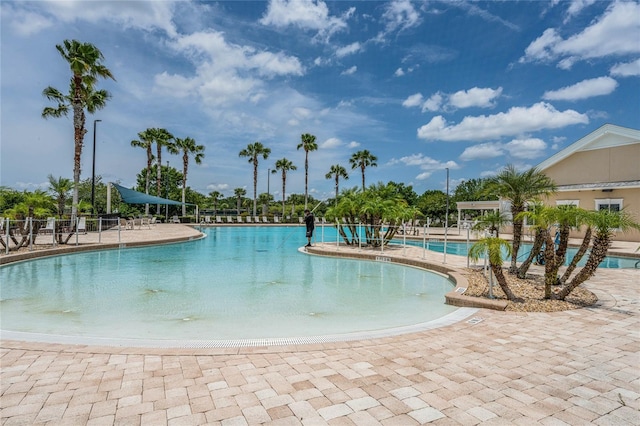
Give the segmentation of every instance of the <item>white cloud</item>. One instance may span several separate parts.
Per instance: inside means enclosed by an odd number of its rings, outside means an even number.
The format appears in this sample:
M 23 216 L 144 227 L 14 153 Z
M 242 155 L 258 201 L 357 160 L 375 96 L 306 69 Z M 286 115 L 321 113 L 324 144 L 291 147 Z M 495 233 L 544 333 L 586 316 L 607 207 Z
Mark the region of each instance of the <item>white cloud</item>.
M 334 34 L 347 29 L 347 20 L 353 15 L 355 8 L 351 8 L 340 17 L 330 16 L 326 3 L 321 0 L 271 0 L 265 13 L 260 22 L 264 25 L 271 25 L 280 28 L 284 28 L 290 26 L 294 26 L 304 30 L 311 30 L 318 31 L 317 36 L 322 39 L 327 40 Z
M 171 75 L 165 72 L 155 76 L 156 92 L 179 97 L 199 95 L 207 105 L 220 105 L 247 100 L 257 102 L 266 96 L 263 89 L 263 81 L 258 78 L 271 79 L 280 76 L 302 76 L 304 69 L 297 58 L 278 52 L 256 51 L 253 47 L 235 45 L 227 43 L 221 32 L 207 31 L 178 37 L 167 45 L 190 58 L 196 67 L 195 75 L 190 77 L 176 74 Z M 256 77 L 251 77 L 252 72 Z
M 352 141 L 346 146 L 351 149 L 353 148 L 357 148 L 361 146 L 360 142 Z
M 525 55 L 519 59 L 520 63 L 541 61 L 545 62 L 559 60 L 558 66 L 568 70 L 576 61 L 611 56 L 620 56 L 640 53 L 640 47 L 637 38 L 629 35 L 640 34 L 640 3 L 634 2 L 619 1 L 611 4 L 599 19 L 595 21 L 581 32 L 566 39 L 562 38 L 555 29 L 548 29 L 537 39 L 532 42 L 525 50 Z
M 386 23 L 386 32 L 392 32 L 396 30 L 402 31 L 402 30 L 414 27 L 420 24 L 420 16 L 413 6 L 413 4 L 408 0 L 395 0 L 387 4 L 386 10 L 382 16 Z
M 608 95 L 614 91 L 618 85 L 617 81 L 610 77 L 604 77 L 584 80 L 573 85 L 564 87 L 557 90 L 548 91 L 543 94 L 542 98 L 546 100 L 568 100 L 572 101 L 590 98 L 596 96 Z
M 422 104 L 422 112 L 429 111 L 434 112 L 440 110 L 442 104 L 444 100 L 442 94 L 439 92 L 434 94 Z
M 415 93 L 417 94 L 410 95 L 402 104 L 403 107 L 407 108 L 420 106 L 422 103 L 423 99 L 423 95 L 420 93 Z
M 497 157 L 504 155 L 503 144 L 499 143 L 491 142 L 493 143 L 487 143 L 474 145 L 466 148 L 460 156 L 460 160 L 465 161 L 471 161 L 481 159 L 485 159 Z
M 564 21 L 566 24 L 573 17 L 578 15 L 582 10 L 591 5 L 595 3 L 595 0 L 572 0 L 568 9 L 567 10 L 567 15 Z
M 10 6 L 3 2 L 1 11 L 4 15 L 9 14 L 12 29 L 23 35 L 29 35 L 34 34 L 55 24 L 55 20 L 70 23 L 81 20 L 93 23 L 104 20 L 110 21 L 121 25 L 126 28 L 136 28 L 148 31 L 160 29 L 173 38 L 177 33 L 173 21 L 174 1 L 150 2 L 92 2 L 91 7 L 87 7 L 86 1 L 77 0 L 73 1 L 47 1 L 39 3 L 41 14 L 28 9 L 27 2 L 21 4 L 20 2 Z
M 340 74 L 344 75 L 351 75 L 355 74 L 357 70 L 357 66 L 353 66 L 345 70 Z
M 394 76 L 399 77 L 404 76 L 405 74 L 404 70 L 400 67 L 394 72 Z
M 425 155 L 421 153 L 418 153 L 396 159 L 394 158 L 390 160 L 388 164 L 392 165 L 399 164 L 403 164 L 411 167 L 416 166 L 420 168 L 423 172 L 416 176 L 416 180 L 423 180 L 428 178 L 435 170 L 443 170 L 447 168 L 455 169 L 459 167 L 457 163 L 453 161 L 441 162 Z
M 210 191 L 217 191 L 222 192 L 229 189 L 231 187 L 227 184 L 210 184 L 206 186 L 206 189 Z
M 456 108 L 483 107 L 483 108 L 496 106 L 494 100 L 502 94 L 502 86 L 497 89 L 475 87 L 468 90 L 464 90 L 453 93 L 449 97 L 449 104 Z
M 445 94 L 441 92 L 437 92 L 423 102 L 423 97 L 421 92 L 410 96 L 404 101 L 402 105 L 407 108 L 412 107 L 422 106 L 422 112 L 428 111 L 433 112 L 443 109 L 455 109 L 475 107 L 487 108 L 495 106 L 495 101 L 502 93 L 502 87 L 495 89 L 474 87 L 474 88 L 459 91 L 452 94 Z
M 547 145 L 543 140 L 536 138 L 528 138 L 526 139 L 515 139 L 504 145 L 504 149 L 508 151 L 511 157 L 519 159 L 532 159 L 537 158 L 543 155 Z
M 487 116 L 467 116 L 459 124 L 449 125 L 442 116 L 436 116 L 428 123 L 420 127 L 417 132 L 419 138 L 429 140 L 456 141 L 470 140 L 471 141 L 491 139 L 514 135 L 545 129 L 559 128 L 575 124 L 585 124 L 589 121 L 588 117 L 573 110 L 558 111 L 550 104 L 541 102 L 528 107 L 511 107 L 509 111 Z
M 640 76 L 640 58 L 634 61 L 626 63 L 619 63 L 613 66 L 610 70 L 611 75 L 623 77 L 634 76 Z
M 337 49 L 335 53 L 338 58 L 341 58 L 358 52 L 362 49 L 362 45 L 358 42 L 354 42 L 354 43 L 348 45 Z
M 320 144 L 320 147 L 323 148 L 327 149 L 336 148 L 343 145 L 340 139 L 336 138 L 329 138 L 324 142 Z

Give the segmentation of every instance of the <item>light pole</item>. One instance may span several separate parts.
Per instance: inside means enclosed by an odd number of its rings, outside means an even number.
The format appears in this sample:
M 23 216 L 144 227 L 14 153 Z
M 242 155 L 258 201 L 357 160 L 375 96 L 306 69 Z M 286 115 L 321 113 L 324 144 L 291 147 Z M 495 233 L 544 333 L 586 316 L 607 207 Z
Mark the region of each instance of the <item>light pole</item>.
M 169 186 L 169 162 L 167 159 L 167 169 L 165 175 L 166 176 L 165 181 L 166 185 L 165 186 L 165 198 L 168 200 Z M 165 223 L 168 223 L 168 211 L 169 205 L 167 201 L 167 204 L 165 204 Z
M 96 214 L 95 203 L 95 174 L 96 152 L 96 126 L 97 122 L 103 121 L 99 119 L 95 119 L 93 122 L 93 147 L 92 170 L 92 180 L 91 195 L 92 215 Z
M 446 262 L 446 254 L 447 242 L 448 226 L 449 204 L 449 169 L 447 166 L 446 171 L 446 208 L 445 223 L 444 246 L 444 257 L 443 259 L 445 264 Z
M 267 182 L 268 182 L 267 188 L 268 200 L 270 199 L 270 178 L 271 170 L 269 167 L 268 172 L 268 178 Z

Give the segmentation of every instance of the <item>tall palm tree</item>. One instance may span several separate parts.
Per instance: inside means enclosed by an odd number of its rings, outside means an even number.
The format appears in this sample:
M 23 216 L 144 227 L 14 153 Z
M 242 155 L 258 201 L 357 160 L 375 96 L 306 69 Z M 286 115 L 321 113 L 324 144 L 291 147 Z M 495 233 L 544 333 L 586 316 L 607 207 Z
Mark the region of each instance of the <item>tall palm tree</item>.
M 132 147 L 139 147 L 145 149 L 147 157 L 147 164 L 145 180 L 145 193 L 149 194 L 150 181 L 153 158 L 152 148 L 153 144 L 153 135 L 150 128 L 146 130 L 138 133 L 138 140 L 132 140 L 130 143 Z M 147 202 L 145 205 L 145 215 L 149 215 L 149 205 Z
M 502 269 L 503 262 L 502 251 L 505 250 L 510 254 L 512 249 L 508 242 L 502 239 L 495 237 L 486 237 L 473 244 L 469 250 L 469 257 L 475 262 L 486 253 L 488 254 L 488 258 L 491 270 L 495 276 L 498 283 L 505 294 L 508 300 L 517 300 L 517 298 L 510 288 L 504 275 Z
M 282 217 L 286 216 L 285 215 L 285 198 L 286 200 L 285 194 L 286 184 L 287 172 L 291 170 L 297 170 L 297 167 L 289 160 L 285 158 L 276 161 L 274 170 L 272 170 L 272 174 L 278 173 L 276 172 L 281 170 L 282 182 Z
M 523 225 L 523 219 L 517 215 L 525 210 L 528 202 L 536 200 L 542 196 L 548 196 L 556 191 L 556 186 L 554 182 L 543 173 L 534 168 L 528 170 L 523 172 L 519 172 L 514 165 L 509 165 L 497 175 L 488 179 L 486 191 L 497 195 L 511 202 L 511 212 L 513 219 L 513 247 L 509 272 L 514 273 L 518 272 L 516 263 L 521 242 Z
M 194 139 L 188 137 L 183 139 L 179 138 L 175 138 L 175 147 L 182 152 L 183 168 L 182 197 L 182 216 L 186 215 L 186 187 L 189 159 L 190 155 L 193 155 L 196 164 L 201 164 L 204 154 L 205 147 L 202 145 L 198 145 Z
M 157 191 L 156 195 L 160 197 L 161 195 L 161 180 L 162 158 L 162 147 L 167 147 L 168 151 L 173 154 L 177 154 L 180 152 L 175 145 L 174 136 L 164 128 L 151 128 L 150 131 L 153 139 L 156 145 L 156 149 L 157 153 L 156 158 L 156 185 Z M 156 213 L 160 213 L 160 206 L 158 203 Z
M 271 152 L 270 148 L 265 147 L 262 143 L 258 142 L 254 142 L 247 145 L 247 147 L 239 152 L 239 157 L 248 157 L 248 162 L 252 164 L 254 169 L 254 174 L 253 181 L 254 185 L 253 210 L 253 216 L 256 216 L 257 212 L 257 188 L 258 172 L 259 156 L 266 160 Z
M 333 177 L 335 180 L 335 202 L 337 206 L 339 191 L 339 180 L 341 176 L 344 180 L 348 180 L 349 176 L 345 168 L 339 164 L 331 165 L 329 172 L 325 176 L 326 179 L 330 179 Z
M 243 188 L 235 188 L 234 191 L 234 195 L 236 198 L 237 214 L 240 215 L 240 209 L 242 201 L 242 199 L 246 194 L 246 190 Z
M 63 217 L 65 205 L 69 195 L 73 188 L 73 184 L 71 180 L 67 178 L 60 177 L 56 179 L 50 174 L 48 175 L 49 187 L 49 191 L 54 194 L 56 201 L 57 209 L 59 218 Z
M 90 43 L 82 43 L 76 40 L 64 40 L 63 45 L 56 45 L 56 49 L 69 65 L 72 75 L 70 83 L 70 95 L 64 95 L 56 89 L 50 86 L 44 89 L 43 94 L 49 100 L 57 103 L 57 107 L 48 107 L 43 110 L 42 118 L 66 116 L 71 108 L 73 112 L 74 136 L 74 163 L 73 180 L 74 184 L 72 202 L 72 220 L 77 216 L 78 193 L 81 171 L 81 159 L 84 137 L 87 132 L 85 127 L 86 121 L 85 109 L 91 114 L 105 107 L 107 100 L 111 97 L 108 91 L 95 89 L 98 78 L 110 78 L 115 80 L 110 70 L 103 65 L 104 58 L 100 50 Z
M 362 189 L 365 190 L 365 167 L 377 167 L 377 157 L 373 155 L 367 150 L 362 150 L 353 154 L 349 161 L 351 165 L 352 169 L 360 168 L 362 175 Z
M 303 148 L 305 152 L 305 210 L 307 209 L 308 201 L 308 155 L 310 151 L 314 151 L 318 149 L 315 136 L 307 133 L 301 135 L 301 143 L 297 145 L 297 150 Z
M 213 204 L 214 210 L 214 214 L 217 214 L 218 204 L 219 200 L 222 195 L 219 191 L 213 191 L 209 193 L 209 196 Z

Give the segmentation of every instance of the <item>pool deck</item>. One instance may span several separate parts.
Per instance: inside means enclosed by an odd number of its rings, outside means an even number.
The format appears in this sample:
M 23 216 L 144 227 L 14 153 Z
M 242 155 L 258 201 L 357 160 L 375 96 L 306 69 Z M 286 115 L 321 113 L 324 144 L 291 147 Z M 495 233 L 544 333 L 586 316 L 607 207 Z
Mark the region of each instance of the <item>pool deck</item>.
M 595 307 L 552 313 L 518 313 L 480 309 L 470 317 L 445 327 L 378 339 L 303 345 L 256 347 L 200 348 L 193 349 L 108 347 L 0 340 L 0 421 L 2 425 L 52 424 L 61 425 L 188 425 L 192 424 L 233 425 L 414 425 L 428 423 L 446 425 L 498 424 L 503 425 L 605 425 L 640 425 L 640 270 L 599 269 L 594 278 L 584 284 L 600 298 Z M 197 238 L 197 232 L 184 225 L 158 225 L 153 229 L 122 232 L 130 245 L 162 241 L 167 242 Z M 416 248 L 393 249 L 383 255 L 422 259 L 422 251 Z M 466 259 L 447 254 L 446 266 L 466 266 Z M 346 251 L 331 244 L 317 244 L 313 251 Z M 634 252 L 636 245 L 618 244 L 616 252 Z M 429 253 L 427 261 L 443 263 L 444 255 Z M 80 245 L 91 246 L 88 234 Z

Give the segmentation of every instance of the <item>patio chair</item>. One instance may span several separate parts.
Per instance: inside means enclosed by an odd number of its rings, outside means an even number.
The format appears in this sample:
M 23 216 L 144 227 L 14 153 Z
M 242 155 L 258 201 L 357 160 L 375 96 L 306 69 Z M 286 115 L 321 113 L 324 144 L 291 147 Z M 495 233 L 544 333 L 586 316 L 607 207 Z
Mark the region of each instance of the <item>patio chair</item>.
M 254 216 L 253 221 L 254 219 L 254 223 L 260 223 L 260 219 L 259 216 Z
M 78 219 L 77 232 L 80 233 L 85 234 L 87 233 L 86 228 L 86 217 L 81 217 Z
M 269 222 L 266 216 L 262 216 L 262 222 L 265 223 L 269 223 Z
M 226 219 L 227 223 L 233 223 L 233 219 L 232 216 L 226 216 Z
M 274 216 L 273 219 L 274 223 L 280 223 L 279 217 L 278 216 Z
M 38 235 L 49 235 L 55 232 L 55 219 L 54 217 L 51 217 L 47 218 L 46 226 L 39 229 L 38 231 Z
M 299 223 L 302 224 L 304 223 L 304 218 L 302 217 L 298 217 Z
M 252 223 L 251 216 L 247 215 L 249 216 L 246 216 L 246 223 Z
M 242 216 L 238 215 L 239 216 L 236 216 L 237 223 L 244 223 Z
M 221 216 L 216 216 L 216 223 L 221 223 L 219 224 L 223 223 L 222 220 Z
M 181 223 L 179 217 L 176 215 L 175 214 L 172 218 L 172 222 L 175 223 L 179 223 L 177 224 Z

